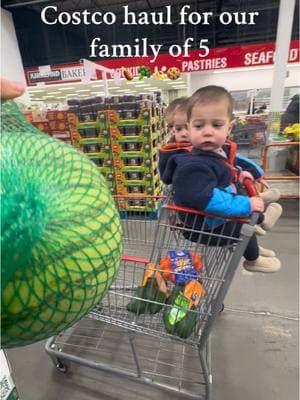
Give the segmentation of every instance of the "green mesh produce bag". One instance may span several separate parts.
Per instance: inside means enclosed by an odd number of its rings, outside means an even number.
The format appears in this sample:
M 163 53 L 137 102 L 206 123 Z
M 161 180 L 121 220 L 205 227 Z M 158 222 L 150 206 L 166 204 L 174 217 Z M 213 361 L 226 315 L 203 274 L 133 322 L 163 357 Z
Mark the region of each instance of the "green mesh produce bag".
M 84 316 L 96 303 L 100 301 L 112 282 L 118 270 L 121 252 L 121 227 L 118 212 L 104 180 L 97 167 L 86 157 L 69 146 L 40 132 L 27 122 L 13 101 L 2 101 L 1 118 L 1 259 L 2 263 L 1 278 L 2 311 L 1 318 L 1 342 L 3 348 L 26 345 L 53 335 L 68 327 Z

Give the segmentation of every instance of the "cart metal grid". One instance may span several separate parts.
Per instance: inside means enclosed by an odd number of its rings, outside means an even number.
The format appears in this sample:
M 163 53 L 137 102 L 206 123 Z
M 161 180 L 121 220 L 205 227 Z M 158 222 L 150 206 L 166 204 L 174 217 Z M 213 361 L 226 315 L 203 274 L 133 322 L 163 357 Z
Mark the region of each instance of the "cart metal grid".
M 149 215 L 130 213 L 122 220 L 124 232 L 124 253 L 117 278 L 104 298 L 86 317 L 74 326 L 61 334 L 48 340 L 46 350 L 57 369 L 65 373 L 69 363 L 73 362 L 92 368 L 114 373 L 121 376 L 180 394 L 184 397 L 211 400 L 212 375 L 211 371 L 210 342 L 209 338 L 215 319 L 222 308 L 224 299 L 249 239 L 253 232 L 257 216 L 253 215 L 251 221 L 236 219 L 226 219 L 232 226 L 231 234 L 225 234 L 223 229 L 217 234 L 206 228 L 208 219 L 212 217 L 196 211 L 182 208 L 166 203 L 159 208 L 158 219 L 149 219 Z M 167 333 L 163 320 L 163 312 L 174 305 L 161 302 L 162 310 L 155 314 L 136 314 L 127 310 L 128 303 L 133 299 L 150 304 L 160 304 L 157 301 L 136 297 L 135 290 L 141 283 L 150 259 L 156 266 L 156 271 L 163 273 L 159 268 L 159 261 L 172 249 L 185 249 L 202 255 L 202 268 L 197 277 L 206 293 L 201 299 L 195 310 L 189 310 L 197 317 L 191 336 L 182 339 L 173 331 Z M 174 289 L 174 284 L 168 280 L 167 284 L 170 292 Z M 180 304 L 177 310 L 186 310 Z

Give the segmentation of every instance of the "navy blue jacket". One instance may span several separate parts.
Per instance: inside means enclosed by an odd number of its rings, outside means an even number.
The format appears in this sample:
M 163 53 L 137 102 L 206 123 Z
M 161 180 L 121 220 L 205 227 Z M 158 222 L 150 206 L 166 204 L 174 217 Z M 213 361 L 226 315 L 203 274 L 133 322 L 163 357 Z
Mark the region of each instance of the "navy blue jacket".
M 160 174 L 162 181 L 162 174 L 166 167 L 166 165 L 169 159 L 172 155 L 175 155 L 184 153 L 192 151 L 192 147 L 191 143 L 187 142 L 188 143 L 182 143 L 170 142 L 160 148 L 159 153 L 159 162 L 158 166 L 159 168 Z
M 209 213 L 240 217 L 249 216 L 251 212 L 250 201 L 248 196 L 234 194 L 239 170 L 247 170 L 257 179 L 264 175 L 262 169 L 250 160 L 235 153 L 236 147 L 235 143 L 229 142 L 222 147 L 228 156 L 227 160 L 218 153 L 202 151 L 196 148 L 190 149 L 187 148 L 185 152 L 178 154 L 175 150 L 170 151 L 166 145 L 160 149 L 159 169 L 161 178 L 164 183 L 173 185 L 174 199 L 175 204 L 185 207 L 191 208 Z M 211 222 L 215 227 L 215 222 Z

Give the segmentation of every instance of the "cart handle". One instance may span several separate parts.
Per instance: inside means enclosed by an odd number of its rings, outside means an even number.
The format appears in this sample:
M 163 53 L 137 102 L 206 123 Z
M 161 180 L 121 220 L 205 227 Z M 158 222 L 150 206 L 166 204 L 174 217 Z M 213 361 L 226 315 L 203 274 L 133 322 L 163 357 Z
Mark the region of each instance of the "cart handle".
M 150 263 L 150 259 L 146 258 L 143 258 L 131 256 L 123 255 L 122 257 L 122 261 L 135 262 L 135 263 L 146 264 Z
M 226 216 L 219 214 L 208 213 L 201 211 L 193 209 L 180 206 L 172 205 L 166 205 L 165 208 L 169 210 L 177 211 L 192 214 L 210 217 L 219 218 L 245 223 L 249 221 L 250 217 L 238 218 L 240 217 L 232 217 Z
M 112 197 L 117 200 L 119 199 L 123 200 L 130 199 L 151 199 L 156 200 L 165 199 L 169 196 L 163 195 L 146 195 L 135 193 L 131 193 L 133 194 L 115 195 L 112 196 Z
M 257 190 L 253 182 L 250 178 L 246 178 L 243 180 L 243 184 L 249 197 L 253 197 L 258 195 Z

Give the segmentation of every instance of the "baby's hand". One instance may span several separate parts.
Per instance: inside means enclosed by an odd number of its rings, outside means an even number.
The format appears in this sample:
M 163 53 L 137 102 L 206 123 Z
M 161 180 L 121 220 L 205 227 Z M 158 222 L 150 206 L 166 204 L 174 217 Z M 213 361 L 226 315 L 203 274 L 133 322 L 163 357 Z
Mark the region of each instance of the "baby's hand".
M 251 212 L 263 212 L 264 210 L 264 203 L 262 199 L 258 197 L 255 196 L 250 198 Z
M 246 171 L 241 171 L 239 174 L 239 183 L 243 185 L 245 179 L 251 179 L 249 180 L 254 181 L 254 178 L 250 172 Z

